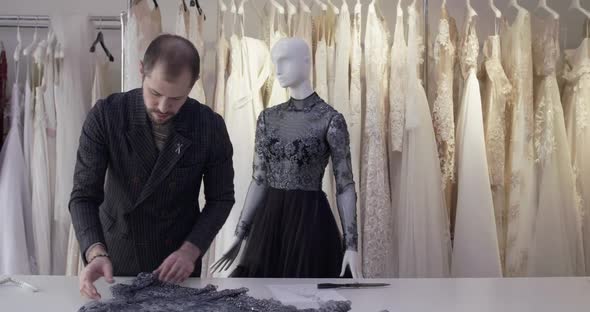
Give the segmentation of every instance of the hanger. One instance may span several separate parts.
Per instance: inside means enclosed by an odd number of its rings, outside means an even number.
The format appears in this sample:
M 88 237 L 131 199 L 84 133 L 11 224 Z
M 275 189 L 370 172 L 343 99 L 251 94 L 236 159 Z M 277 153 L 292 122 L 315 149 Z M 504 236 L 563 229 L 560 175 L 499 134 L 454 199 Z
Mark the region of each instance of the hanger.
M 101 20 L 100 22 L 99 20 L 99 31 L 97 37 L 93 43 L 90 48 L 90 52 L 94 53 L 96 49 L 96 45 L 99 43 L 107 56 L 110 62 L 114 62 L 114 57 L 106 47 L 104 43 L 104 36 L 100 27 Z
M 494 2 L 494 0 L 489 0 L 489 5 L 492 11 L 494 12 L 496 19 L 500 19 L 502 17 L 502 13 L 496 6 Z
M 538 4 L 536 9 L 543 9 L 550 14 L 551 14 L 554 19 L 559 19 L 559 14 L 554 10 L 549 7 L 546 0 L 539 0 Z
M 218 0 L 218 5 L 221 12 L 225 12 L 227 11 L 227 7 L 223 0 Z
M 509 7 L 513 7 L 517 9 L 519 11 L 525 11 L 526 9 L 519 4 L 518 1 L 519 0 L 511 0 L 509 4 Z
M 576 10 L 580 12 L 585 15 L 589 20 L 590 18 L 590 11 L 587 10 L 581 6 L 580 0 L 572 0 L 572 2 L 569 8 L 569 10 Z
M 311 9 L 310 8 L 303 0 L 299 0 L 299 5 L 302 10 L 307 13 L 311 13 Z M 356 0 L 359 1 L 361 0 Z
M 297 14 L 297 7 L 289 0 L 285 0 L 285 1 L 287 8 L 288 15 L 292 15 L 290 16 Z
M 477 13 L 473 8 L 471 4 L 471 0 L 466 0 L 466 6 L 467 12 L 469 17 L 472 17 L 477 16 Z
M 328 4 L 336 15 L 340 14 L 340 10 L 338 8 L 332 1 L 333 0 L 328 0 Z
M 446 9 L 447 7 L 447 0 L 443 0 L 441 5 L 441 9 Z
M 156 9 L 160 7 L 159 6 L 157 0 L 153 0 L 154 6 Z
M 15 62 L 18 62 L 20 60 L 20 56 L 22 52 L 22 39 L 20 31 L 20 16 L 17 16 L 17 45 L 14 52 L 13 58 Z
M 193 7 L 195 7 L 196 6 L 198 13 L 203 16 L 203 20 L 206 20 L 206 16 L 203 12 L 203 10 L 201 6 L 200 5 L 198 0 L 191 0 L 190 2 L 190 6 Z
M 36 17 L 35 28 L 33 38 L 33 40 L 30 45 L 26 47 L 23 51 L 23 55 L 28 56 L 26 55 L 30 55 L 34 47 L 37 43 L 38 39 L 37 37 L 38 29 L 38 17 Z
M 10 277 L 3 277 L 5 278 L 0 278 L 0 285 L 4 284 L 8 284 L 10 283 L 15 285 L 19 287 L 28 289 L 33 292 L 37 292 L 40 290 L 39 289 L 32 285 L 26 282 L 21 281 L 14 279 Z
M 279 13 L 279 14 L 283 15 L 285 14 L 285 10 L 283 6 L 275 0 L 270 0 L 271 3 L 276 9 Z
M 326 4 L 320 0 L 314 0 L 315 3 L 320 7 L 323 12 L 327 11 L 327 7 L 328 8 Z
M 183 6 L 184 12 L 187 12 L 188 10 L 188 8 L 186 4 L 185 0 L 181 0 Z

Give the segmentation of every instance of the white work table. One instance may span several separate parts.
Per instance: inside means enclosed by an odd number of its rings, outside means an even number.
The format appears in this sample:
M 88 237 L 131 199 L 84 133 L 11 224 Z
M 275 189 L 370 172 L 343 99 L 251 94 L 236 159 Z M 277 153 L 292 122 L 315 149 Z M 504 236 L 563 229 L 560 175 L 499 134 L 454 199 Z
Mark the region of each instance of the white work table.
M 566 312 L 573 311 L 590 312 L 590 278 L 532 278 L 530 279 L 403 279 L 371 280 L 366 282 L 384 282 L 392 284 L 386 288 L 337 290 L 340 294 L 352 302 L 353 311 L 381 311 L 386 309 L 391 312 L 420 311 L 487 312 Z M 13 276 L 13 278 L 30 283 L 41 290 L 37 293 L 10 285 L 0 285 L 0 312 L 25 311 L 51 312 L 56 311 L 76 311 L 87 302 L 79 295 L 77 278 L 58 276 Z M 246 287 L 250 289 L 249 295 L 259 298 L 272 298 L 267 285 L 286 284 L 315 284 L 319 282 L 346 282 L 342 280 L 261 279 L 191 279 L 182 285 L 193 287 L 202 287 L 208 284 L 218 285 L 220 289 Z M 96 284 L 104 299 L 112 297 L 107 284 L 101 280 Z M 116 282 L 128 282 L 130 278 L 116 278 Z

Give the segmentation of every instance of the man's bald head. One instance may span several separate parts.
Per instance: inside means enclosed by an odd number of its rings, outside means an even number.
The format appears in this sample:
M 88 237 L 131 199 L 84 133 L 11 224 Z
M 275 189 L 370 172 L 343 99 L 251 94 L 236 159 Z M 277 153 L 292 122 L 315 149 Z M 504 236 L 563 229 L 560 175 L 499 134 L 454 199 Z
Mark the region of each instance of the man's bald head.
M 157 37 L 151 42 L 146 51 L 143 60 L 143 75 L 149 75 L 158 63 L 163 65 L 166 76 L 170 81 L 175 81 L 186 69 L 190 70 L 192 79 L 191 86 L 199 79 L 200 65 L 200 59 L 198 51 L 190 41 L 180 36 L 169 34 L 164 34 Z

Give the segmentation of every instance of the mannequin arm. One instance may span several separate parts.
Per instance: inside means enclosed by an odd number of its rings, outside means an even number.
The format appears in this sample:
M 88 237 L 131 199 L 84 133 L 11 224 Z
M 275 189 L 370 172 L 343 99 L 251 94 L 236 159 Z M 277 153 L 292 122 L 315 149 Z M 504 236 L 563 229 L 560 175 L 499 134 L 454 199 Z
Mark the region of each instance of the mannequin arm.
M 341 114 L 337 114 L 332 119 L 328 128 L 327 139 L 330 146 L 334 174 L 336 182 L 337 194 L 337 204 L 343 229 L 346 249 L 352 251 L 357 251 L 358 241 L 356 203 L 355 183 L 354 183 L 350 151 L 350 140 L 347 125 L 344 118 Z
M 219 260 L 214 263 L 211 267 L 212 272 L 219 271 L 224 271 L 230 268 L 237 257 L 241 248 L 243 240 L 248 236 L 257 208 L 262 205 L 267 193 L 268 188 L 266 180 L 266 163 L 261 146 L 265 130 L 264 123 L 264 113 L 262 113 L 258 119 L 256 134 L 256 139 L 253 166 L 253 176 L 248 190 L 243 208 L 235 232 L 235 240 L 229 248 Z

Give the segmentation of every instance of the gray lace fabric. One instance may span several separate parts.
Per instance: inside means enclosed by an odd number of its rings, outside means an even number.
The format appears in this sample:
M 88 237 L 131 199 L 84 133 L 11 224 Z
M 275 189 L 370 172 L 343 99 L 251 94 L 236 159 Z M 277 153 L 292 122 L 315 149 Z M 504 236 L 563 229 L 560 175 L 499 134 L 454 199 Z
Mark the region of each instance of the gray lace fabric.
M 296 190 L 317 191 L 321 190 L 323 177 L 330 158 L 332 158 L 334 176 L 336 181 L 337 203 L 344 230 L 345 247 L 350 250 L 357 250 L 358 240 L 356 206 L 356 194 L 351 161 L 349 132 L 344 117 L 314 93 L 304 100 L 291 99 L 287 102 L 265 110 L 258 117 L 253 167 L 253 178 L 236 232 L 238 236 L 245 237 L 250 227 L 254 213 L 268 187 L 286 190 Z
M 161 311 L 172 312 L 198 311 L 203 312 L 239 312 L 243 311 L 278 312 L 312 311 L 331 312 L 350 311 L 352 303 L 331 301 L 321 304 L 319 309 L 308 309 L 300 310 L 292 306 L 286 306 L 275 300 L 269 299 L 257 299 L 247 295 L 248 288 L 217 290 L 215 286 L 209 285 L 203 288 L 189 288 L 161 282 L 151 273 L 141 273 L 130 285 L 124 284 L 118 284 L 111 287 L 113 299 L 102 301 L 94 301 L 87 304 L 77 311 L 82 312 L 125 312 L 140 311 L 157 312 Z

